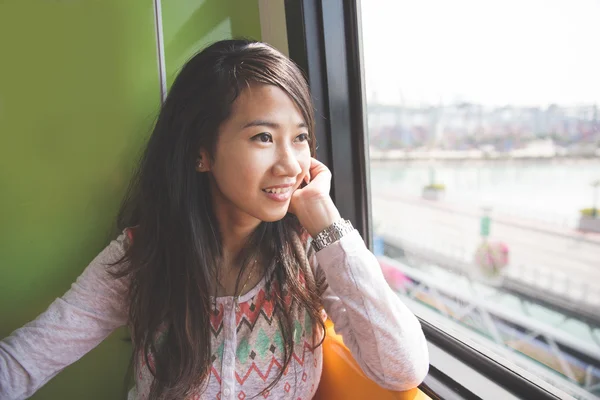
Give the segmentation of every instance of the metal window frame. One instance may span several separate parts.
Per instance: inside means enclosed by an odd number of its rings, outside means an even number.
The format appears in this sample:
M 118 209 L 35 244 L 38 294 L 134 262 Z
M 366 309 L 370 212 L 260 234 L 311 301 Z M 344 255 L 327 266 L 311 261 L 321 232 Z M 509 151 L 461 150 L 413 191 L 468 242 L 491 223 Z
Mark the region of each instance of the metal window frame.
M 285 0 L 285 7 L 289 55 L 305 72 L 310 83 L 316 118 L 317 157 L 329 167 L 334 177 L 331 195 L 342 215 L 351 221 L 370 247 L 372 241 L 368 217 L 370 213 L 368 172 L 368 150 L 365 126 L 366 115 L 361 86 L 362 69 L 359 48 L 359 32 L 357 23 L 359 10 L 356 2 L 337 0 Z
M 516 365 L 513 370 L 499 360 L 496 354 L 481 347 L 477 348 L 460 340 L 425 320 L 419 319 L 428 342 L 435 345 L 454 358 L 455 361 L 463 364 L 478 372 L 480 376 L 476 379 L 486 379 L 499 385 L 505 390 L 522 399 L 562 399 L 571 398 L 567 394 L 543 381 L 537 377 L 522 371 L 518 374 Z M 467 385 L 467 380 L 474 379 L 473 375 L 464 375 L 451 370 L 449 365 L 445 365 L 450 380 Z M 431 366 L 438 367 L 445 363 L 430 356 Z M 497 390 L 490 384 L 490 398 L 504 398 L 492 394 Z M 423 383 L 428 384 L 428 379 Z
M 333 176 L 331 195 L 342 215 L 351 220 L 361 234 L 368 246 L 372 248 L 371 208 L 370 199 L 368 140 L 366 126 L 366 110 L 363 85 L 362 46 L 360 26 L 360 9 L 358 0 L 285 0 L 285 8 L 289 55 L 304 71 L 310 84 L 316 116 L 317 157 L 331 169 Z M 438 346 L 453 357 L 455 362 L 465 364 L 482 373 L 477 379 L 487 379 L 497 385 L 490 385 L 489 398 L 495 398 L 492 387 L 498 385 L 522 399 L 560 399 L 559 392 L 541 380 L 529 379 L 515 372 L 494 359 L 493 354 L 479 351 L 421 319 L 424 332 L 429 342 Z M 442 373 L 432 358 L 431 372 L 422 386 L 423 391 L 441 398 L 453 398 L 470 397 L 463 384 L 473 376 L 457 376 Z

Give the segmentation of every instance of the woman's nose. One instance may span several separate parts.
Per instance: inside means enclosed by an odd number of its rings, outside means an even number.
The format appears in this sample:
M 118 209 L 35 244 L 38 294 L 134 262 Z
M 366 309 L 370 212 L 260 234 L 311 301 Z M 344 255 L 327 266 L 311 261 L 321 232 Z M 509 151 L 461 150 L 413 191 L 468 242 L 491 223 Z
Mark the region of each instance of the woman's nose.
M 274 174 L 280 176 L 296 176 L 300 174 L 302 170 L 299 159 L 300 154 L 290 147 L 287 146 L 279 151 L 277 161 L 274 167 Z

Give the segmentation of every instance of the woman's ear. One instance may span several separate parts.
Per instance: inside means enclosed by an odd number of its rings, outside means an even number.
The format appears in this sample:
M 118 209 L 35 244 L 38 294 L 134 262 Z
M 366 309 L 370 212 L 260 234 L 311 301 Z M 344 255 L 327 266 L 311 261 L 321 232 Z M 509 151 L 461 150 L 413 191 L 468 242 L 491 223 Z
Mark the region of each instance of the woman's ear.
M 207 151 L 203 149 L 200 149 L 199 152 L 198 157 L 196 161 L 196 171 L 199 172 L 206 172 L 210 171 L 210 158 Z

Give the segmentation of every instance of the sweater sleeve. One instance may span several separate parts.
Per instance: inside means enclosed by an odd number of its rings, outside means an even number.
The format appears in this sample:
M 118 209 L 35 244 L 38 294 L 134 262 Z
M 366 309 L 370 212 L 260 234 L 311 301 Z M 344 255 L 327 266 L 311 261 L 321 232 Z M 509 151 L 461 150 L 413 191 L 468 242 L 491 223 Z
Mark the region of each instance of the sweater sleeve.
M 79 359 L 102 341 L 113 331 L 127 322 L 127 312 L 124 301 L 127 288 L 125 278 L 115 279 L 107 272 L 108 264 L 116 262 L 124 253 L 125 234 L 113 241 L 95 258 L 61 298 L 56 299 L 47 310 L 0 342 L 0 400 L 24 399 L 31 396 L 42 386 L 66 367 Z
M 314 271 L 316 279 L 326 281 L 325 289 L 322 298 L 325 310 L 334 323 L 336 332 L 342 336 L 345 343 L 366 375 L 384 388 L 398 391 L 411 389 L 419 385 L 424 379 L 428 371 L 429 363 L 427 344 L 419 322 L 415 316 L 392 290 L 386 282 L 376 257 L 368 250 L 358 231 L 355 230 L 317 253 L 312 248 L 308 249 L 309 260 Z

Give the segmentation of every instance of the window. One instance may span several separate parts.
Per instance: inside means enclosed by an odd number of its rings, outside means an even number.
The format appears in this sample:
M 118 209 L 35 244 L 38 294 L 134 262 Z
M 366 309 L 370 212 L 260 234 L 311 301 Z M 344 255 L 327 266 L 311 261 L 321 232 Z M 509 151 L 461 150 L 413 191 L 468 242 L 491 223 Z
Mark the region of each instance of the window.
M 394 1 L 361 1 L 365 91 L 369 141 L 371 214 L 374 233 L 374 246 L 389 281 L 417 315 L 460 339 L 469 340 L 576 397 L 600 396 L 600 219 L 595 217 L 600 181 L 600 54 L 594 51 L 600 31 L 596 21 L 600 13 L 599 1 L 492 1 L 456 0 Z
M 594 51 L 600 30 L 595 21 L 600 13 L 600 3 L 592 0 L 519 1 L 385 1 L 302 0 L 285 2 L 290 56 L 304 68 L 310 80 L 318 116 L 319 156 L 334 172 L 333 196 L 343 215 L 350 218 L 376 252 L 389 283 L 421 320 L 432 347 L 432 374 L 445 376 L 434 382 L 453 382 L 484 398 L 510 398 L 498 392 L 475 393 L 481 380 L 486 391 L 507 389 L 518 398 L 597 398 L 600 394 L 600 218 L 595 213 L 600 204 L 600 53 Z

